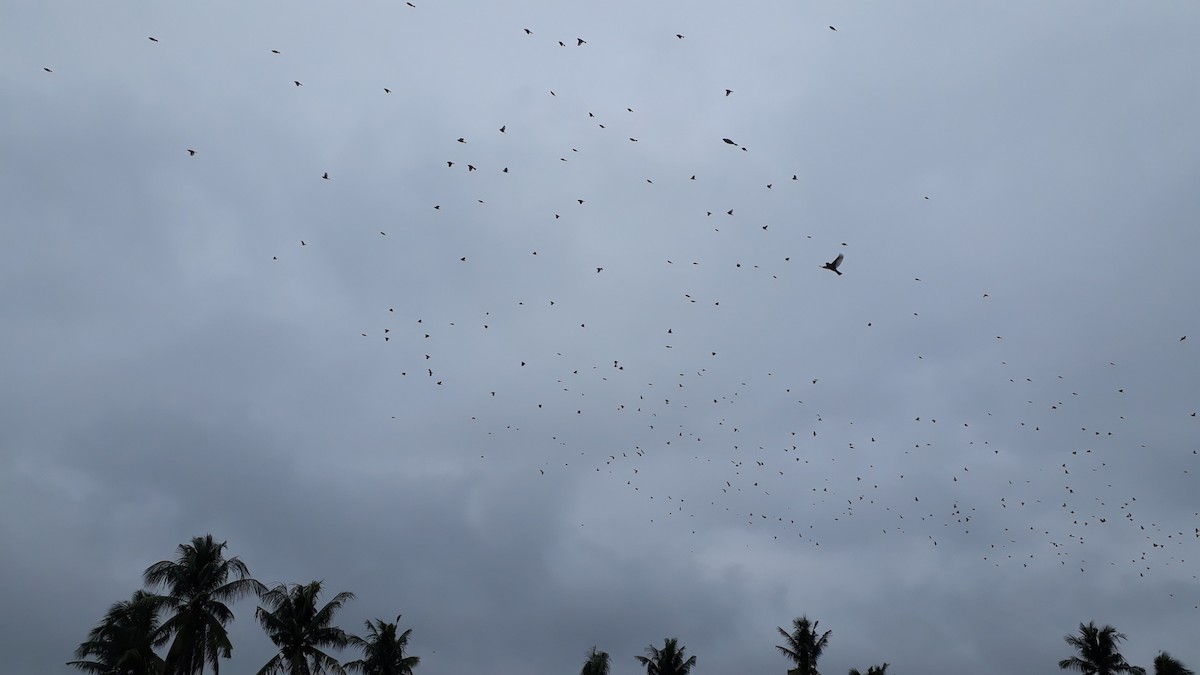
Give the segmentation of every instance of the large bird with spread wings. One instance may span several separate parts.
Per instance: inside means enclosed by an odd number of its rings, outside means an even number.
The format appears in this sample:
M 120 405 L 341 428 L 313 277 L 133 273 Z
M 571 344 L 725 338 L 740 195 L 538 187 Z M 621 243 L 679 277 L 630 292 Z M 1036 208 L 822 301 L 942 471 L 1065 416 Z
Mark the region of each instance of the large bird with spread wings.
M 825 269 L 833 271 L 840 276 L 842 273 L 838 269 L 844 258 L 844 255 L 839 253 L 839 254 L 833 261 L 825 263 L 821 266 Z

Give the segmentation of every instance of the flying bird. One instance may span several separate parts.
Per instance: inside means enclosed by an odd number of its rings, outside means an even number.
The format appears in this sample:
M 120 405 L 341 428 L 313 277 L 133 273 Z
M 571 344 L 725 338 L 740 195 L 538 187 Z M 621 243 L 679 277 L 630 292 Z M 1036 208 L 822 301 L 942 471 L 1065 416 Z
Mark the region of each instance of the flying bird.
M 727 144 L 737 146 L 736 142 L 728 138 L 723 138 L 722 140 Z
M 830 25 L 829 27 L 831 31 L 835 31 L 835 33 L 837 29 L 834 27 Z
M 500 132 L 503 133 L 506 131 L 506 125 L 502 125 L 499 129 Z
M 587 42 L 581 38 L 577 38 L 577 46 L 581 46 Z
M 153 38 L 152 36 L 148 38 L 149 40 L 154 42 L 158 42 L 158 41 L 154 36 Z
M 728 97 L 732 92 L 733 94 L 733 90 L 729 89 L 725 89 L 725 96 Z
M 681 34 L 676 34 L 676 37 L 679 39 L 684 39 L 685 36 Z
M 839 253 L 837 257 L 832 261 L 823 264 L 823 269 L 827 269 L 833 271 L 840 276 L 842 273 L 838 269 L 844 258 L 843 254 Z
M 532 35 L 532 31 L 530 29 L 526 28 L 523 28 L 524 32 L 528 35 Z
M 297 87 L 299 87 L 303 86 L 301 82 L 297 81 L 294 81 L 294 85 Z
M 197 152 L 193 149 L 188 148 L 187 151 L 189 154 L 189 156 L 194 156 L 196 153 Z
M 328 180 L 329 180 L 329 176 L 327 172 L 325 172 L 322 177 L 323 179 Z

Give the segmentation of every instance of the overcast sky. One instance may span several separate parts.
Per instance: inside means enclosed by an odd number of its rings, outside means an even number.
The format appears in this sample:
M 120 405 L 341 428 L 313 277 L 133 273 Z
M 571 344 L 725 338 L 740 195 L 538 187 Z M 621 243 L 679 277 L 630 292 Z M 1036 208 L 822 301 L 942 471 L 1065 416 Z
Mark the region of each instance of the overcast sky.
M 1161 649 L 1198 668 L 1199 456 L 1200 125 L 1199 6 L 1188 3 L 978 3 L 444 1 L 121 3 L 10 0 L 0 16 L 0 469 L 0 647 L 9 673 L 56 675 L 108 606 L 141 587 L 141 572 L 195 536 L 212 533 L 264 583 L 324 581 L 327 595 L 352 590 L 340 626 L 402 614 L 420 675 L 577 673 L 592 644 L 613 655 L 613 675 L 634 675 L 645 647 L 677 636 L 705 674 L 786 672 L 775 629 L 804 614 L 834 632 L 820 667 L 828 675 L 887 661 L 893 673 L 1055 673 L 1080 622 L 1111 623 L 1130 636 L 1123 653 L 1145 667 Z M 230 673 L 253 673 L 273 655 L 249 600 L 236 604 Z M 842 254 L 841 275 L 821 268 Z

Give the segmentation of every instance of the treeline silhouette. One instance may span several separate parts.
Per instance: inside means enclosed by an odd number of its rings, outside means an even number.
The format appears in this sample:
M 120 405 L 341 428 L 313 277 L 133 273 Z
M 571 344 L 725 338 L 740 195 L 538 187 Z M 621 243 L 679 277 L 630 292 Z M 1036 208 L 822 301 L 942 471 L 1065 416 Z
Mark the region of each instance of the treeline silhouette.
M 412 628 L 399 632 L 399 614 L 393 623 L 378 619 L 366 622 L 364 636 L 350 634 L 334 624 L 335 614 L 355 595 L 343 591 L 321 605 L 322 581 L 268 587 L 251 577 L 247 566 L 237 557 L 225 558 L 226 542 L 218 542 L 209 534 L 178 546 L 176 559 L 160 561 L 147 568 L 143 575 L 146 588 L 135 591 L 130 599 L 114 604 L 76 650 L 70 665 L 93 675 L 203 675 L 207 668 L 218 675 L 221 660 L 231 658 L 232 646 L 225 626 L 235 618 L 227 604 L 252 595 L 260 599 L 254 616 L 279 651 L 257 671 L 259 675 L 308 675 L 358 673 L 365 675 L 412 675 L 421 658 L 406 653 Z M 1118 649 L 1126 637 L 1109 624 L 1099 628 L 1091 621 L 1063 639 L 1077 653 L 1057 663 L 1061 669 L 1078 671 L 1084 675 L 1147 675 L 1147 669 L 1129 664 Z M 776 628 L 784 643 L 775 649 L 793 664 L 786 675 L 820 675 L 816 665 L 829 643 L 832 631 L 818 632 L 818 623 L 802 616 L 793 620 L 791 630 Z M 675 638 L 666 638 L 661 649 L 651 645 L 637 659 L 649 675 L 688 675 L 698 662 Z M 611 656 L 593 646 L 586 655 L 579 675 L 609 675 Z M 1164 650 L 1153 660 L 1153 675 L 1195 675 Z M 860 670 L 851 668 L 848 675 L 887 675 L 887 662 Z M 362 658 L 341 662 L 326 650 L 358 649 Z

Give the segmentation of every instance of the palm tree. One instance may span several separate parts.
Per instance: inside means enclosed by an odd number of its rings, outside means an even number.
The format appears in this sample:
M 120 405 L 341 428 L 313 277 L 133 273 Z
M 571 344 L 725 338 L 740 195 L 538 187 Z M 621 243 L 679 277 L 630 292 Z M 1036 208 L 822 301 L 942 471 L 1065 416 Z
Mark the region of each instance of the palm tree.
M 332 625 L 334 616 L 354 594 L 342 591 L 318 610 L 317 598 L 322 588 L 322 581 L 314 581 L 306 585 L 296 584 L 290 586 L 281 583 L 263 595 L 261 599 L 264 606 L 257 607 L 256 617 L 274 644 L 279 648 L 279 652 L 258 671 L 258 675 L 281 673 L 288 675 L 318 675 L 329 671 L 341 675 L 345 672 L 339 662 L 322 650 L 328 647 L 340 649 L 348 644 L 348 636 L 342 629 Z
M 164 622 L 162 629 L 173 636 L 165 661 L 165 675 L 202 675 L 207 663 L 215 675 L 219 675 L 219 658 L 231 658 L 232 647 L 225 627 L 234 617 L 226 604 L 251 594 L 262 595 L 266 586 L 249 577 L 247 566 L 237 557 L 226 559 L 223 554 L 227 542 L 216 542 L 210 534 L 203 537 L 194 537 L 190 544 L 179 545 L 176 561 L 163 560 L 150 566 L 144 572 L 145 583 L 152 588 L 161 586 L 166 588 L 173 615 Z
M 587 658 L 580 672 L 580 675 L 608 675 L 610 668 L 610 658 L 608 653 L 603 651 L 598 651 L 594 645 L 587 656 Z
M 684 659 L 686 648 L 678 646 L 677 638 L 666 638 L 663 650 L 656 649 L 653 645 L 648 646 L 646 650 L 647 656 L 635 656 L 637 660 L 646 667 L 647 675 L 687 675 L 696 663 L 696 656 Z
M 1193 671 L 1185 667 L 1181 662 L 1174 658 L 1164 651 L 1155 658 L 1153 663 L 1155 675 L 1194 675 Z
M 87 640 L 77 648 L 74 655 L 78 659 L 67 664 L 94 675 L 160 675 L 164 668 L 163 659 L 153 650 L 167 642 L 169 634 L 160 627 L 159 612 L 166 599 L 141 590 L 134 592 L 130 600 L 119 602 L 111 606 L 100 623 L 89 632 Z
M 885 675 L 889 664 L 885 662 L 884 664 L 870 666 L 865 673 L 861 673 L 858 669 L 853 668 L 849 670 L 849 675 Z
M 397 626 L 401 616 L 397 616 L 395 623 L 387 623 L 380 619 L 365 622 L 368 633 L 366 639 L 356 636 L 348 636 L 349 644 L 362 650 L 365 658 L 345 663 L 345 669 L 360 672 L 366 675 L 411 675 L 413 670 L 420 662 L 420 656 L 406 656 L 405 651 L 412 629 L 408 629 L 397 636 Z
M 790 669 L 787 675 L 819 675 L 816 666 L 818 660 L 828 643 L 832 631 L 827 631 L 818 637 L 817 632 L 818 621 L 809 622 L 805 615 L 793 620 L 793 629 L 791 633 L 778 626 L 777 631 L 784 637 L 787 642 L 786 646 L 777 645 L 776 649 L 796 664 L 796 668 Z
M 1077 670 L 1084 675 L 1114 675 L 1125 673 L 1132 675 L 1145 675 L 1146 669 L 1130 665 L 1118 651 L 1118 643 L 1126 639 L 1125 635 L 1118 632 L 1112 625 L 1106 625 L 1102 628 L 1096 626 L 1093 621 L 1086 624 L 1080 624 L 1078 635 L 1064 635 L 1064 640 L 1079 652 L 1079 655 L 1059 661 L 1059 668 L 1065 670 Z

